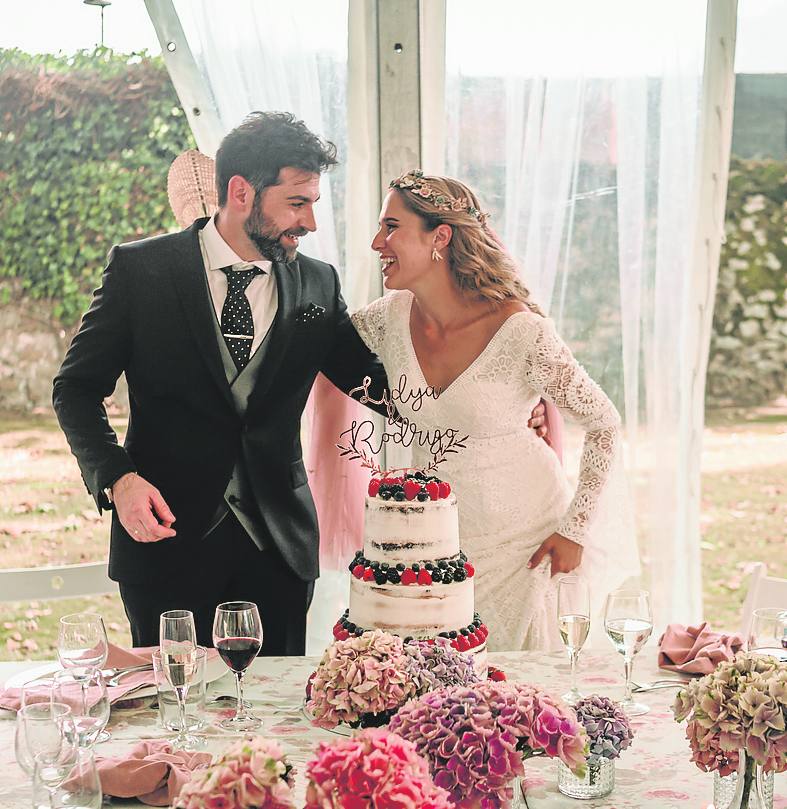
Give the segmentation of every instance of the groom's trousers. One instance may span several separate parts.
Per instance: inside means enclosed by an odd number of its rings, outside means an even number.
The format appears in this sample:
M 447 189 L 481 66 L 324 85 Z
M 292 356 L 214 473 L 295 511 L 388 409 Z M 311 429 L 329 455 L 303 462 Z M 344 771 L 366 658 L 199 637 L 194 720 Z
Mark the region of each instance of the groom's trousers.
M 263 627 L 262 656 L 305 655 L 306 615 L 313 594 L 314 582 L 303 581 L 290 569 L 272 543 L 263 550 L 259 550 L 231 511 L 214 530 L 194 544 L 195 559 L 190 559 L 181 570 L 173 570 L 164 581 L 159 577 L 151 584 L 119 583 L 120 592 L 131 627 L 133 646 L 151 646 L 159 644 L 159 617 L 162 612 L 173 609 L 188 609 L 194 613 L 198 643 L 208 647 L 212 647 L 212 627 L 216 606 L 225 601 L 250 601 L 258 605 Z

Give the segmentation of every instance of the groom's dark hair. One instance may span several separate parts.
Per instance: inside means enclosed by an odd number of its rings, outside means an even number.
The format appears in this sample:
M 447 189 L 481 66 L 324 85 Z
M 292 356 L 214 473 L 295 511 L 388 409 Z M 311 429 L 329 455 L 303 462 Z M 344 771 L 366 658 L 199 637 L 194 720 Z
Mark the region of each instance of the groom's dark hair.
M 249 114 L 240 125 L 227 134 L 222 141 L 216 155 L 216 184 L 219 206 L 226 204 L 228 182 L 232 176 L 239 175 L 246 179 L 258 195 L 266 187 L 277 184 L 281 168 L 290 167 L 319 174 L 337 163 L 336 146 L 328 141 L 324 141 L 310 131 L 302 121 L 295 118 L 291 113 L 255 111 Z

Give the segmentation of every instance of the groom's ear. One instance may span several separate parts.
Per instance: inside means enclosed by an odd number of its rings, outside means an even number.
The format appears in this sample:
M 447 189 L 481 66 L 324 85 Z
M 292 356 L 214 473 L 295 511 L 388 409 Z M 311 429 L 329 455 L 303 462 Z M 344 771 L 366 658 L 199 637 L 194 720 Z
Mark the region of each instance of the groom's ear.
M 450 225 L 446 224 L 440 224 L 434 229 L 433 233 L 435 241 L 434 242 L 434 246 L 438 251 L 447 246 L 451 242 L 453 231 Z
M 231 208 L 237 211 L 247 213 L 251 210 L 255 195 L 254 189 L 248 181 L 240 175 L 233 175 L 228 182 L 227 195 L 227 205 Z

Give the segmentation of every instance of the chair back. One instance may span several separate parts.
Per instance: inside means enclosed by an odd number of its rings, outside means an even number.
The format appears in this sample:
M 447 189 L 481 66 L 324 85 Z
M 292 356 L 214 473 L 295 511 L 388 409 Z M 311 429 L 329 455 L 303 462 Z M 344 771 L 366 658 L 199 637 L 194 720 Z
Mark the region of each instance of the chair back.
M 787 579 L 767 576 L 767 566 L 763 563 L 757 563 L 751 572 L 747 594 L 743 607 L 741 626 L 742 637 L 747 638 L 749 634 L 753 611 L 758 608 L 773 607 L 787 609 Z
M 51 567 L 4 569 L 0 570 L 0 603 L 6 602 L 67 598 L 117 592 L 117 584 L 108 578 L 106 561 L 101 562 L 67 565 Z

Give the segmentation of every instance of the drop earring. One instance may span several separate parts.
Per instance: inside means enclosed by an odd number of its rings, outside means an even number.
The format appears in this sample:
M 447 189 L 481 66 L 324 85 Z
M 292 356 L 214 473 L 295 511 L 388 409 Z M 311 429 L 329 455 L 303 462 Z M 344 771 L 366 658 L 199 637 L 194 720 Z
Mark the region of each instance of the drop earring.
M 442 256 L 437 250 L 434 246 L 432 252 L 431 256 L 432 260 L 433 261 L 437 262 L 442 260 Z

